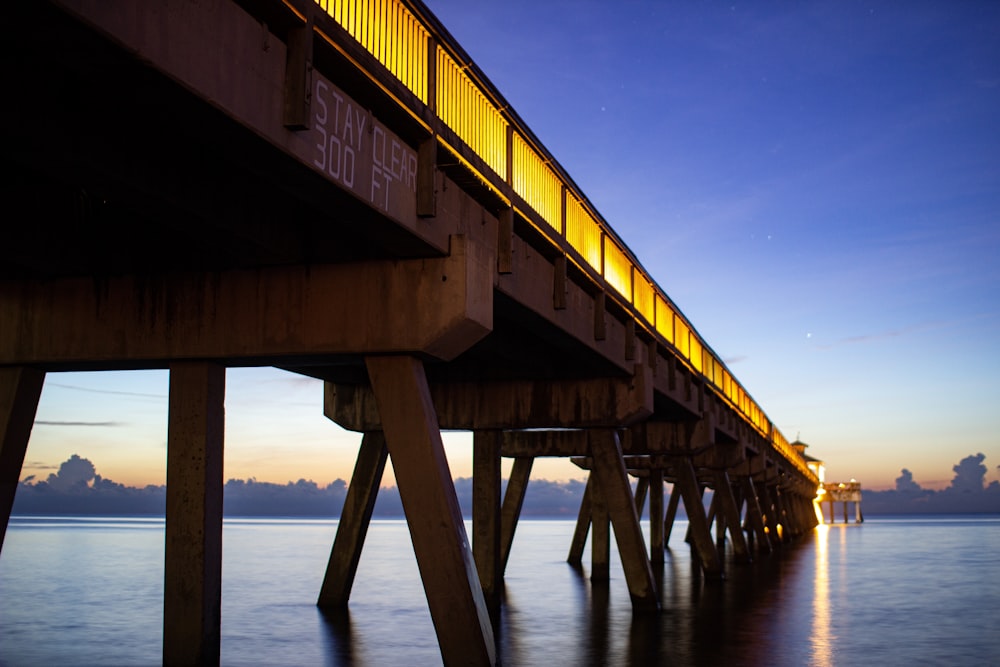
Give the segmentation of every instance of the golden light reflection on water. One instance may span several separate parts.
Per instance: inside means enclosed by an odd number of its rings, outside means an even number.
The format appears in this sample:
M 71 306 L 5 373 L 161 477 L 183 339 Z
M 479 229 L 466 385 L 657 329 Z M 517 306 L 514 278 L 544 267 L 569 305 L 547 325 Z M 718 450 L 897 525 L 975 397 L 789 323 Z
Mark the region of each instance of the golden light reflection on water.
M 826 667 L 832 665 L 833 660 L 830 609 L 829 554 L 829 539 L 830 525 L 822 524 L 816 527 L 816 557 L 814 581 L 813 624 L 810 640 L 813 660 L 811 664 L 821 667 Z

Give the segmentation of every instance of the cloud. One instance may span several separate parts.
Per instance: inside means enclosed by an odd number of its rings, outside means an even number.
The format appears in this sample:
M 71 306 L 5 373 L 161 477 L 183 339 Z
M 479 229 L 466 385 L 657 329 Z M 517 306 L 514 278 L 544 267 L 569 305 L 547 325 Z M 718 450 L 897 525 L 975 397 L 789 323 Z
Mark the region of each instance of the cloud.
M 95 393 L 117 395 L 129 396 L 147 398 L 166 399 L 169 397 L 165 394 L 158 394 L 124 391 L 97 389 L 88 387 L 52 382 L 46 382 L 44 386 L 51 387 L 56 387 L 78 391 L 82 391 L 90 393 Z
M 79 426 L 98 427 L 120 427 L 126 425 L 124 422 L 108 421 L 99 422 L 81 421 L 69 421 L 47 420 L 36 420 L 34 425 L 57 426 L 71 426 L 75 427 Z
M 876 333 L 857 335 L 844 338 L 829 344 L 822 344 L 815 346 L 819 349 L 827 350 L 845 345 L 862 344 L 900 337 L 924 330 L 933 329 L 951 326 L 951 324 L 943 322 L 927 322 L 898 329 L 894 329 Z
M 738 356 L 729 357 L 722 360 L 727 366 L 731 366 L 745 361 L 749 358 L 747 355 L 736 355 Z
M 23 466 L 23 468 L 27 468 L 35 470 L 44 470 L 49 469 L 53 470 L 58 469 L 59 466 L 40 461 L 26 461 Z

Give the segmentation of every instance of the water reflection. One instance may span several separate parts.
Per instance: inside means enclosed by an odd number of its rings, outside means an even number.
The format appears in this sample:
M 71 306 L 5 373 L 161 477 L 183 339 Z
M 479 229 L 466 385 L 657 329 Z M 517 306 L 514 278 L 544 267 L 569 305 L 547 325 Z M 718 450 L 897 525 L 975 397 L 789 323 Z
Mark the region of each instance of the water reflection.
M 829 536 L 830 526 L 826 524 L 820 524 L 815 531 L 815 561 L 813 607 L 813 622 L 810 637 L 813 659 L 813 663 L 819 667 L 827 667 L 832 665 L 833 648 L 831 635 L 829 565 Z

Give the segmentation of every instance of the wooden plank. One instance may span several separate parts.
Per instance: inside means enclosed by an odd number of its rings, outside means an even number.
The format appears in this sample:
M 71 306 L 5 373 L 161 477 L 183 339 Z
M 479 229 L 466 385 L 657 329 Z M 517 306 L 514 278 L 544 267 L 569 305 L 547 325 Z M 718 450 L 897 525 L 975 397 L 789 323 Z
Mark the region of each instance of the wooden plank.
M 1 367 L 0 372 L 0 550 L 2 548 L 23 464 L 24 459 L 45 377 L 45 372 L 25 367 Z
M 705 576 L 711 578 L 722 578 L 722 567 L 720 558 L 714 544 L 706 517 L 699 486 L 693 466 L 689 457 L 679 458 L 675 467 L 676 483 L 680 488 L 689 523 L 689 533 L 693 547 L 700 559 Z
M 534 459 L 530 457 L 518 457 L 514 461 L 503 502 L 501 524 L 501 576 L 506 569 L 518 521 L 521 511 Z
M 392 463 L 431 615 L 445 664 L 494 665 L 496 661 L 493 631 L 455 490 L 422 363 L 409 355 L 365 358 L 369 376 L 373 386 Z
M 600 488 L 614 532 L 633 607 L 637 611 L 659 610 L 659 601 L 643 536 L 622 455 L 620 444 L 616 430 L 602 430 L 591 431 L 591 453 L 596 486 Z
M 163 664 L 168 665 L 219 664 L 220 656 L 220 615 L 221 599 L 225 367 L 208 362 L 178 362 L 170 365 L 165 536 Z
M 502 431 L 474 431 L 473 440 L 473 492 L 472 515 L 473 552 L 479 575 L 480 582 L 494 625 L 499 620 L 499 614 L 503 572 L 501 557 L 501 455 Z
M 335 540 L 332 548 L 317 604 L 321 608 L 346 608 L 349 600 L 361 554 L 382 478 L 388 452 L 384 434 L 379 431 L 371 431 L 364 434 L 339 521 Z

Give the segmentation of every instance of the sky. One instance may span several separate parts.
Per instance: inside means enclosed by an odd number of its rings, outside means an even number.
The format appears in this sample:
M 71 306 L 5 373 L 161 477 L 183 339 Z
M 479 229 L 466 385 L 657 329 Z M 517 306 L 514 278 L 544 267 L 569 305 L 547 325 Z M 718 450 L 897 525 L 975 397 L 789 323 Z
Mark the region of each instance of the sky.
M 904 467 L 923 488 L 940 489 L 953 479 L 952 467 L 969 454 L 984 453 L 988 482 L 1000 478 L 1000 122 L 1000 4 L 992 2 L 659 2 L 427 0 L 429 6 L 789 440 L 800 438 L 827 466 L 827 479 L 857 479 L 868 489 L 890 489 Z M 74 453 L 92 460 L 101 476 L 131 485 L 165 483 L 167 372 L 53 373 L 47 377 L 22 476 L 46 476 Z M 349 480 L 360 436 L 343 431 L 322 416 L 322 384 L 273 369 L 231 369 L 227 375 L 226 477 L 276 482 Z M 471 435 L 451 433 L 444 436 L 453 476 L 471 475 Z M 558 459 L 537 461 L 532 476 L 555 480 L 583 477 L 570 463 Z

